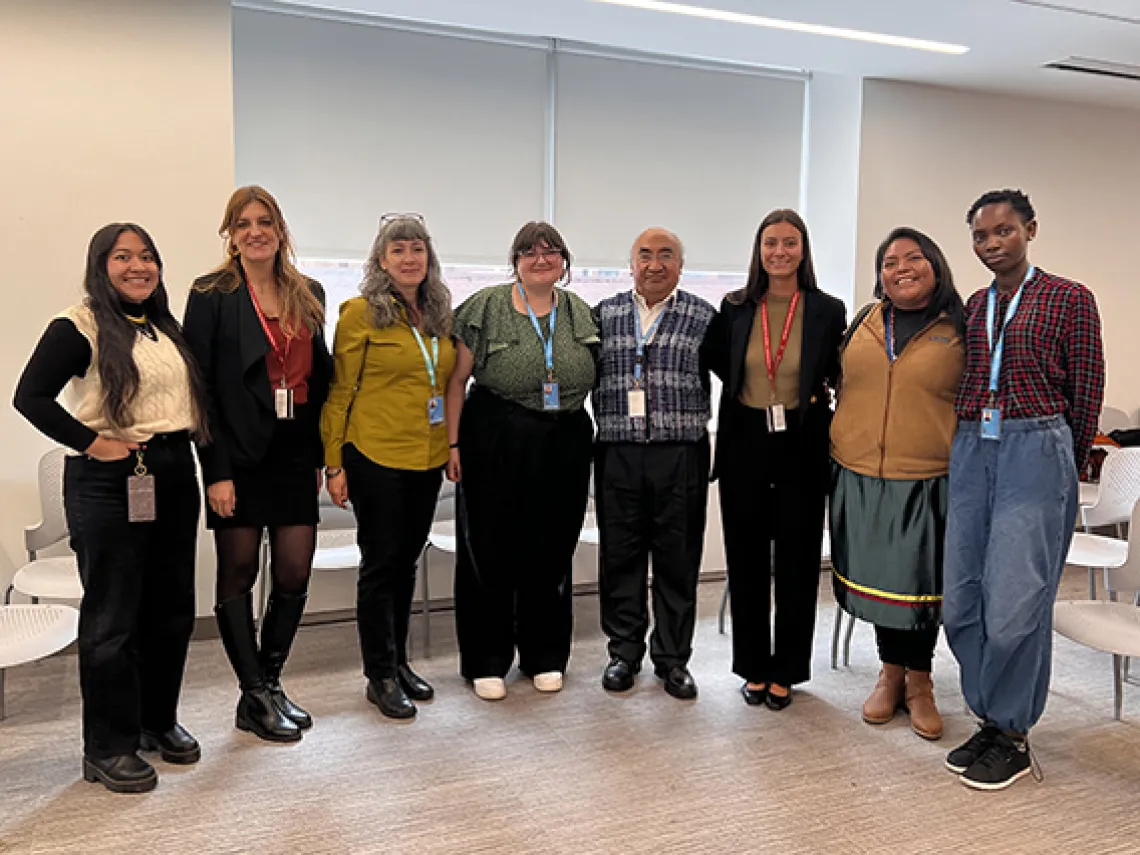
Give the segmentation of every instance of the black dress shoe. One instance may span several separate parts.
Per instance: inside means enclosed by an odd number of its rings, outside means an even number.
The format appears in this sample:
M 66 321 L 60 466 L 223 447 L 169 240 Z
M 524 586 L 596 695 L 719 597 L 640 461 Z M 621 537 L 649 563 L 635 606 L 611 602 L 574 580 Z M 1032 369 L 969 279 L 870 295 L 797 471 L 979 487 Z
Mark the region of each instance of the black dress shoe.
M 686 667 L 678 665 L 666 669 L 659 667 L 655 668 L 655 675 L 664 680 L 664 690 L 674 698 L 685 700 L 696 698 L 698 693 L 697 685 Z
M 780 711 L 788 707 L 792 702 L 793 693 L 789 686 L 787 695 L 782 696 L 776 695 L 769 691 L 766 696 L 765 703 L 770 710 L 776 711 Z
M 136 754 L 132 753 L 108 758 L 94 758 L 83 756 L 83 776 L 85 781 L 102 783 L 108 790 L 117 793 L 141 793 L 153 790 L 157 786 L 158 777 L 154 768 Z
M 366 693 L 366 698 L 372 703 L 379 708 L 384 716 L 395 719 L 411 719 L 417 714 L 417 709 L 396 678 L 383 678 L 378 680 L 368 682 Z
M 414 701 L 424 701 L 431 700 L 434 696 L 434 689 L 428 682 L 414 672 L 408 665 L 399 665 L 397 671 L 397 678 L 406 695 Z
M 751 689 L 746 681 L 741 687 L 741 693 L 746 703 L 751 706 L 760 706 L 764 705 L 768 696 L 768 690 L 766 686 L 760 689 Z
M 199 743 L 186 729 L 176 722 L 173 727 L 162 733 L 143 730 L 140 739 L 140 750 L 145 751 L 159 751 L 163 760 L 171 764 L 188 765 L 199 761 L 201 754 Z
M 605 690 L 613 692 L 622 692 L 630 690 L 634 685 L 636 675 L 640 670 L 640 663 L 632 663 L 614 655 L 604 672 L 602 683 Z

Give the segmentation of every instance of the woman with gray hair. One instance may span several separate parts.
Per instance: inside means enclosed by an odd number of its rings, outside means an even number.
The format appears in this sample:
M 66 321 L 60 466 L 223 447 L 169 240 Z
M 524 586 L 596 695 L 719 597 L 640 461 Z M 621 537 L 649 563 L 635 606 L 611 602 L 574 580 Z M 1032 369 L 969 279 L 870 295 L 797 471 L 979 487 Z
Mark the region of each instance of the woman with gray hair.
M 449 452 L 444 415 L 444 393 L 456 362 L 450 292 L 442 280 L 440 264 L 422 217 L 415 214 L 385 215 L 367 261 L 360 295 L 342 304 L 334 342 L 335 374 L 321 422 L 329 496 L 343 509 L 351 498 L 361 556 L 357 598 L 357 623 L 367 685 L 366 696 L 387 717 L 404 719 L 416 716 L 415 700 L 429 700 L 435 691 L 408 666 L 406 641 L 418 559 L 429 532 Z

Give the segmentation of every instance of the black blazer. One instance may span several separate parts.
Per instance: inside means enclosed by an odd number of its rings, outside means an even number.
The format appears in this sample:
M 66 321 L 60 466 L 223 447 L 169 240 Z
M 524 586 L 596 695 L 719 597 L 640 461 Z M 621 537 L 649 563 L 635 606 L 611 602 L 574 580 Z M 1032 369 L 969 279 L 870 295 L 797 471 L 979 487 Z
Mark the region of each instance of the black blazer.
M 828 390 L 836 387 L 839 375 L 839 348 L 846 325 L 846 310 L 842 301 L 821 291 L 806 291 L 803 297 L 803 335 L 801 349 L 800 387 L 798 416 L 808 455 L 804 473 L 819 477 L 826 485 L 830 425 L 832 413 Z M 718 414 L 718 430 L 712 480 L 716 479 L 722 465 L 731 465 L 731 455 L 749 452 L 749 438 L 740 435 L 738 420 L 733 417 L 733 403 L 737 401 L 743 387 L 747 349 L 758 305 L 755 300 L 749 299 L 737 304 L 725 298 L 709 327 L 702 347 L 708 367 L 723 383 Z
M 266 360 L 270 347 L 244 279 L 232 293 L 192 288 L 187 304 L 183 326 L 184 336 L 199 365 L 208 393 L 208 412 L 211 443 L 198 449 L 206 485 L 233 479 L 233 466 L 252 467 L 264 459 L 277 422 Z M 312 367 L 308 383 L 308 402 L 302 412 L 314 469 L 324 465 L 319 423 L 321 408 L 327 397 L 332 374 L 332 361 L 321 329 L 312 336 Z M 310 279 L 308 285 L 324 307 L 325 297 L 320 283 Z M 202 286 L 218 273 L 198 279 L 194 286 Z

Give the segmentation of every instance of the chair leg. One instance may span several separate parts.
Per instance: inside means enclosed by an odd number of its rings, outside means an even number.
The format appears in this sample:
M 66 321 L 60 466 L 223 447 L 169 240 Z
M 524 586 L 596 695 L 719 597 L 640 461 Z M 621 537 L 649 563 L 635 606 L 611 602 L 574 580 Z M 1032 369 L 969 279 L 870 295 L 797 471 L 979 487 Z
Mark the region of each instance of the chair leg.
M 1122 668 L 1122 656 L 1115 654 L 1113 656 L 1114 682 L 1114 719 L 1120 722 L 1122 711 L 1122 697 L 1123 691 Z
M 14 590 L 14 585 L 10 583 L 6 590 L 4 600 L 4 604 L 7 605 L 11 604 L 11 597 Z
M 421 556 L 420 564 L 421 574 L 421 588 L 422 606 L 421 610 L 423 627 L 424 645 L 424 658 L 431 658 L 431 625 L 430 602 L 428 552 L 430 548 L 430 542 L 425 544 Z
M 853 632 L 855 627 L 856 620 L 854 616 L 849 616 L 849 621 L 846 630 L 844 641 L 844 656 L 843 663 L 845 667 L 849 667 L 850 663 L 850 655 Z
M 729 586 L 727 578 L 726 580 L 718 615 L 718 630 L 719 634 L 725 634 L 725 627 L 726 615 L 729 598 Z
M 5 669 L 0 668 L 0 722 L 6 718 L 5 693 Z
M 843 611 L 837 603 L 836 608 L 831 641 L 830 664 L 832 670 L 836 670 L 838 666 L 838 651 L 841 632 Z
M 1089 600 L 1097 600 L 1096 577 L 1096 568 L 1088 567 Z

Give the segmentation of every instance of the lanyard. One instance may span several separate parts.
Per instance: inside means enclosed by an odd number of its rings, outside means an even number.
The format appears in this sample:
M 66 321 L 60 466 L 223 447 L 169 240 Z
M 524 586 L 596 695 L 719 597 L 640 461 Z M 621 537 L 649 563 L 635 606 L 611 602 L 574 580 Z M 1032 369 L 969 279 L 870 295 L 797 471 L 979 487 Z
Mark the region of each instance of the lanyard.
M 520 282 L 516 282 L 518 290 L 526 307 L 529 318 L 543 346 L 545 363 L 548 381 L 553 381 L 553 343 L 557 311 L 556 291 L 552 298 L 552 305 L 549 317 L 549 337 L 544 336 L 539 322 L 527 298 L 525 290 Z
M 267 320 L 260 306 L 255 289 L 247 284 L 247 289 L 251 297 L 252 302 L 259 321 L 271 347 L 281 364 L 282 374 L 280 385 L 284 388 L 286 384 L 286 366 L 291 340 L 286 334 L 284 343 L 283 352 L 272 333 Z
M 783 358 L 789 338 L 800 296 L 798 289 L 792 297 L 788 310 L 777 351 L 774 358 L 771 350 L 769 318 L 766 297 L 761 300 L 761 316 L 766 366 L 770 387 L 770 396 L 775 400 L 776 373 Z
M 668 306 L 663 306 L 661 311 L 650 326 L 648 332 L 643 335 L 641 327 L 640 312 L 635 300 L 634 311 L 634 317 L 636 348 L 636 354 L 634 368 L 634 376 L 635 386 L 639 386 L 642 378 L 644 355 L 645 348 L 653 338 L 665 314 L 668 310 Z
M 412 332 L 421 351 L 432 388 L 433 396 L 436 392 L 437 388 L 437 367 L 439 363 L 439 344 L 437 335 L 431 337 L 432 350 L 430 356 L 422 336 L 417 328 L 409 323 Z
M 995 322 L 997 299 L 997 291 L 996 282 L 990 285 L 987 300 L 986 330 L 990 353 L 990 375 L 988 391 L 992 397 L 997 394 L 1004 348 L 1004 333 L 1019 306 L 1026 285 L 1035 274 L 1035 267 L 1030 266 L 1024 280 L 1010 302 L 995 343 Z

